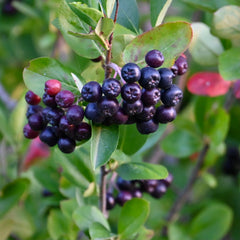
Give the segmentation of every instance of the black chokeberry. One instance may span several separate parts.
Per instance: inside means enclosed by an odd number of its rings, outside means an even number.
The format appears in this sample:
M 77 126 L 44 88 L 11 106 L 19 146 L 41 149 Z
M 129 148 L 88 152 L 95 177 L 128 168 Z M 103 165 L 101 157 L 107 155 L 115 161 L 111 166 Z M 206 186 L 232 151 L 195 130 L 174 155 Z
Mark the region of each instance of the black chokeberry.
M 129 103 L 132 103 L 140 99 L 141 97 L 141 90 L 140 86 L 136 83 L 128 83 L 124 85 L 123 86 L 121 90 L 121 95 L 124 100 Z
M 132 197 L 135 198 L 142 198 L 142 192 L 138 189 L 134 189 L 132 192 Z
M 61 82 L 59 80 L 53 79 L 49 79 L 51 80 L 47 80 L 45 83 L 45 89 L 44 89 L 47 94 L 51 96 L 54 96 L 61 91 Z
M 149 179 L 151 180 L 145 180 L 144 183 L 144 188 L 145 192 L 150 193 L 152 193 L 156 187 L 158 183 L 158 181 L 154 179 L 153 180 Z
M 120 94 L 121 90 L 121 85 L 119 81 L 113 78 L 111 78 L 104 80 L 104 81 L 102 85 L 102 91 L 106 97 L 110 99 L 115 98 Z
M 142 92 L 142 94 L 141 99 L 144 105 L 147 106 L 156 105 L 160 100 L 160 96 L 161 94 L 159 89 L 155 88 L 148 90 L 143 89 Z
M 51 108 L 47 111 L 46 116 L 46 118 L 47 122 L 51 124 L 52 125 L 58 125 L 61 118 L 64 114 L 64 111 L 60 108 Z
M 42 106 L 38 105 L 29 105 L 27 109 L 26 116 L 28 118 L 32 115 L 36 113 L 39 113 L 43 111 L 43 110 Z
M 154 191 L 150 193 L 152 197 L 156 198 L 160 198 L 166 193 L 167 189 L 167 187 L 163 182 L 159 181 L 158 181 L 157 185 L 154 189 Z
M 99 110 L 98 105 L 97 103 L 89 103 L 86 108 L 85 110 L 85 114 L 86 118 L 93 121 L 93 122 L 98 124 L 103 122 L 105 118 L 101 113 Z
M 117 182 L 116 183 L 119 189 L 122 190 L 132 190 L 133 188 L 132 182 L 128 180 L 126 180 L 120 177 L 120 176 L 117 178 Z
M 188 66 L 188 64 L 186 58 L 182 56 L 179 56 L 177 60 L 176 59 L 175 64 L 178 70 L 177 75 L 182 75 L 187 72 Z
M 119 104 L 117 100 L 118 99 L 109 99 L 105 97 L 103 97 L 98 103 L 98 107 L 101 114 L 105 117 L 112 117 L 117 112 L 119 108 Z
M 39 132 L 32 129 L 29 124 L 26 124 L 23 129 L 23 134 L 26 138 L 31 139 L 32 139 L 36 138 L 39 134 Z
M 36 94 L 32 91 L 29 90 L 25 95 L 25 99 L 28 104 L 33 105 L 37 105 L 41 102 L 41 98 Z
M 160 81 L 160 76 L 159 72 L 155 69 L 151 67 L 146 67 L 141 69 L 141 77 L 139 81 L 139 83 L 143 88 L 148 89 L 152 89 L 158 87 L 158 85 Z
M 173 107 L 168 107 L 164 105 L 159 106 L 156 110 L 156 112 L 154 118 L 155 121 L 161 123 L 167 123 L 173 121 L 176 117 L 177 113 L 176 115 L 176 109 Z
M 126 202 L 132 199 L 132 195 L 131 192 L 125 191 L 120 191 L 117 196 L 116 198 L 116 202 L 121 206 L 123 206 L 125 203 Z
M 76 124 L 76 125 L 80 123 L 83 120 L 84 116 L 84 112 L 83 108 L 77 105 L 71 105 L 73 106 L 69 107 L 66 113 L 66 117 L 70 125 L 71 124 Z
M 62 90 L 55 96 L 55 100 L 58 106 L 62 108 L 67 108 L 71 106 L 74 102 L 75 96 L 74 98 L 74 94 L 71 91 L 67 90 Z
M 181 101 L 183 97 L 183 93 L 182 91 L 177 85 L 173 84 L 172 85 L 170 88 L 161 91 L 161 99 L 162 103 L 166 106 L 175 106 Z
M 162 89 L 167 89 L 171 87 L 174 75 L 174 74 L 170 69 L 166 68 L 161 68 L 157 71 L 159 71 L 161 78 L 160 82 L 159 83 L 158 87 Z
M 58 148 L 64 153 L 72 153 L 74 150 L 76 146 L 76 145 L 75 141 L 69 138 L 65 137 L 66 138 L 60 138 L 58 141 Z
M 145 57 L 145 62 L 151 67 L 156 68 L 160 67 L 163 63 L 164 61 L 164 57 L 162 53 L 158 50 L 152 50 L 148 52 Z
M 65 115 L 61 117 L 59 123 L 59 130 L 61 131 L 67 136 L 73 139 L 75 136 L 75 126 L 74 124 L 70 124 L 68 121 L 66 116 Z
M 123 79 L 128 83 L 132 83 L 138 81 L 139 81 L 139 80 L 141 76 L 141 71 L 138 65 L 134 63 L 128 63 L 124 65 L 121 70 L 121 74 Z
M 110 210 L 114 208 L 115 204 L 115 199 L 112 193 L 107 193 L 106 196 L 106 206 L 107 210 Z
M 58 140 L 57 136 L 56 136 L 54 131 L 52 127 L 48 126 L 40 133 L 39 137 L 41 141 L 45 143 L 49 146 L 51 147 L 57 144 Z
M 57 107 L 57 104 L 55 100 L 55 96 L 51 96 L 46 93 L 44 93 L 42 99 L 43 102 L 46 106 L 54 108 L 55 107 Z
M 164 179 L 158 180 L 161 182 L 162 182 L 168 187 L 172 184 L 173 180 L 173 176 L 170 172 L 167 177 Z
M 87 140 L 91 138 L 91 127 L 88 123 L 84 122 L 81 122 L 80 124 L 76 126 L 75 131 L 75 139 L 78 141 Z
M 102 90 L 100 84 L 98 82 L 94 81 L 90 81 L 84 85 L 82 89 L 81 94 L 84 100 L 88 102 L 96 102 L 101 99 L 102 94 Z
M 151 105 L 153 106 L 144 106 L 142 112 L 136 115 L 136 118 L 141 121 L 147 121 L 153 118 L 155 114 L 156 111 L 155 106 Z
M 151 119 L 148 121 L 137 122 L 137 127 L 138 131 L 142 134 L 149 134 L 154 132 L 157 131 L 158 127 L 158 124 L 154 121 Z
M 33 130 L 38 131 L 43 130 L 45 128 L 46 124 L 42 115 L 43 114 L 37 113 L 36 113 L 32 115 L 28 118 L 28 123 Z
M 125 113 L 129 116 L 131 116 L 141 113 L 143 109 L 143 104 L 141 100 L 137 100 L 136 102 L 132 103 L 128 103 L 125 101 L 123 101 L 123 106 L 122 106 Z
M 129 117 L 128 116 L 120 106 L 118 110 L 111 118 L 112 118 L 112 123 L 115 124 L 125 124 L 128 120 Z

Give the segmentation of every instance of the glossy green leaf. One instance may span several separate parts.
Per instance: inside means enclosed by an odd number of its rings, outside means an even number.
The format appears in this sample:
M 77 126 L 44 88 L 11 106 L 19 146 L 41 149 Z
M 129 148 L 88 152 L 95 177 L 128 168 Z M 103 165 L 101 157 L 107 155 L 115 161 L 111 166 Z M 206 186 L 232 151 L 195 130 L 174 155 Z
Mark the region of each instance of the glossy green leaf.
M 89 233 L 92 240 L 102 240 L 106 239 L 106 240 L 110 239 L 115 236 L 117 236 L 113 234 L 101 224 L 99 222 L 95 222 L 93 223 L 92 223 L 89 229 Z
M 210 29 L 206 24 L 199 22 L 198 23 L 194 23 L 192 24 L 193 34 L 193 38 L 191 43 L 189 47 L 190 52 L 194 60 L 198 63 L 204 66 L 206 66 L 217 65 L 218 61 L 218 57 L 223 51 L 223 47 L 220 40 L 216 37 L 214 36 L 210 33 Z
M 145 162 L 130 162 L 128 163 L 124 163 L 119 166 L 116 170 L 121 177 L 126 180 L 145 179 L 163 179 L 167 177 L 168 173 L 167 169 L 163 166 L 155 164 L 153 164 Z
M 189 232 L 193 239 L 196 240 L 209 239 L 214 240 L 218 240 L 222 239 L 229 230 L 233 219 L 233 213 L 231 209 L 226 205 L 219 203 L 214 203 L 210 205 L 209 205 L 199 213 L 199 215 L 191 221 L 191 224 L 189 228 Z
M 166 23 L 154 28 L 151 30 L 138 36 L 130 42 L 125 49 L 123 54 L 123 58 L 126 63 L 131 62 L 135 62 L 141 66 L 145 66 L 145 56 L 148 51 L 155 49 L 157 49 L 163 53 L 165 60 L 163 67 L 170 67 L 174 63 L 174 59 L 187 49 L 190 43 L 192 36 L 192 30 L 190 24 L 185 22 L 173 22 L 171 23 Z
M 232 5 L 228 5 L 230 6 L 224 6 L 214 13 L 213 22 L 213 30 L 215 34 L 221 38 L 228 39 L 236 40 L 240 41 L 240 7 Z
M 116 0 L 102 0 L 103 8 L 105 9 L 106 15 L 106 16 L 110 18 L 112 14 Z
M 236 80 L 240 78 L 240 47 L 236 48 L 232 48 L 223 52 L 220 56 L 219 61 L 219 69 L 220 73 L 225 80 Z
M 30 183 L 28 179 L 20 178 L 6 185 L 0 192 L 0 218 L 10 210 L 20 199 L 27 190 L 29 187 Z
M 118 126 L 112 125 L 114 126 L 103 126 L 105 125 L 99 126 L 93 125 L 92 128 L 91 149 L 91 154 L 90 156 L 93 168 L 95 169 L 105 164 L 109 161 L 110 157 L 116 148 L 118 143 L 119 133 Z
M 108 223 L 106 219 L 100 210 L 94 206 L 91 206 L 85 205 L 81 207 L 80 207 L 75 210 L 73 214 L 73 218 L 78 227 L 83 231 L 90 228 L 93 223 L 97 222 L 103 225 L 103 226 L 106 230 L 110 231 L 110 228 Z
M 78 206 L 77 200 L 74 197 L 73 199 L 69 199 L 61 201 L 60 203 L 60 207 L 62 212 L 64 216 L 65 217 L 69 219 L 70 220 L 72 219 L 72 215 L 74 211 Z
M 65 89 L 69 90 L 77 94 L 79 94 L 78 88 L 77 87 L 71 75 L 71 70 L 66 67 L 63 65 L 58 61 L 54 59 L 45 57 L 41 57 L 43 58 L 38 58 L 31 61 L 30 60 L 30 65 L 24 69 L 23 73 L 23 77 L 26 87 L 31 90 L 40 96 L 42 96 L 44 92 L 44 85 L 47 80 L 51 79 L 55 79 L 59 80 L 62 84 L 62 88 Z
M 166 0 L 162 1 L 156 0 L 151 0 L 150 2 L 151 18 L 151 22 L 152 26 L 157 26 L 161 24 L 166 14 L 168 9 L 170 6 L 172 2 L 172 0 Z
M 131 161 L 131 157 L 130 157 L 120 150 L 118 149 L 116 149 L 111 156 L 111 159 L 115 159 L 114 160 L 119 162 L 120 163 L 129 162 Z
M 118 225 L 118 234 L 120 235 L 120 239 L 124 240 L 129 238 L 138 232 L 138 230 L 142 227 L 146 220 L 149 214 L 149 204 L 146 200 L 142 199 L 135 198 L 131 200 L 126 202 L 123 207 L 121 211 L 119 220 Z
M 187 157 L 198 151 L 202 148 L 202 141 L 200 137 L 194 133 L 187 131 L 188 130 L 175 129 L 175 130 L 162 140 L 160 145 L 161 145 L 162 150 L 167 154 L 177 157 Z

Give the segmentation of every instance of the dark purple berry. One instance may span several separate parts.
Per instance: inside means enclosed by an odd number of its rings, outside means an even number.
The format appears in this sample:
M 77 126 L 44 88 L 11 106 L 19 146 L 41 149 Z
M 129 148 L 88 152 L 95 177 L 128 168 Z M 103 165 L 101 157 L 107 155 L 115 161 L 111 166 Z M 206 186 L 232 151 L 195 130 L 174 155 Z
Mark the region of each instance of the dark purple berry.
M 103 97 L 98 103 L 98 107 L 101 114 L 105 117 L 112 117 L 117 112 L 119 108 L 119 104 L 117 100 L 115 99 L 108 99 L 105 97 Z
M 178 74 L 178 68 L 176 64 L 174 62 L 174 65 L 170 68 L 173 73 L 173 74 L 175 78 Z
M 160 81 L 160 76 L 159 72 L 155 69 L 151 67 L 146 67 L 141 69 L 141 77 L 139 81 L 139 83 L 143 88 L 148 89 L 152 89 L 158 87 L 158 85 Z
M 188 64 L 186 58 L 182 56 L 179 56 L 177 60 L 176 59 L 175 64 L 177 67 L 178 71 L 177 75 L 182 75 L 187 72 L 188 66 Z
M 63 90 L 61 91 L 55 96 L 55 100 L 58 106 L 62 108 L 67 108 L 71 106 L 74 102 L 74 95 L 71 91 L 67 90 Z
M 45 143 L 49 146 L 51 147 L 57 144 L 58 140 L 57 136 L 56 136 L 54 131 L 52 127 L 48 126 L 40 133 L 39 137 L 41 141 Z
M 152 120 L 140 122 L 137 122 L 137 125 L 136 123 L 138 131 L 142 134 L 147 134 L 152 133 L 156 131 L 157 131 L 158 127 L 158 124 L 151 119 Z
M 106 97 L 110 99 L 115 98 L 120 94 L 121 90 L 121 85 L 119 81 L 113 78 L 111 78 L 104 80 L 104 81 L 102 85 L 102 91 Z
M 145 180 L 144 183 L 144 190 L 148 193 L 152 193 L 156 187 L 158 183 L 158 180 Z
M 127 180 L 122 179 L 124 178 L 118 177 L 117 180 L 116 185 L 117 183 L 118 188 L 121 190 L 132 190 L 133 186 L 131 181 Z
M 155 106 L 144 106 L 142 112 L 136 115 L 137 120 L 143 121 L 147 121 L 153 118 L 155 114 L 156 111 Z
M 59 80 L 53 79 L 49 79 L 51 80 L 47 80 L 45 83 L 45 89 L 44 89 L 47 94 L 51 96 L 54 96 L 61 91 L 61 82 Z
M 46 114 L 46 118 L 47 122 L 54 126 L 54 125 L 58 125 L 61 118 L 64 114 L 64 111 L 60 108 L 52 108 L 48 110 Z
M 86 108 L 85 110 L 85 114 L 86 118 L 93 121 L 93 122 L 98 124 L 103 122 L 105 118 L 100 112 L 98 107 L 97 103 L 89 103 Z
M 139 80 L 141 76 L 141 71 L 138 65 L 134 63 L 128 63 L 122 67 L 121 72 L 122 77 L 126 82 L 131 83 L 138 81 L 139 81 Z
M 123 109 L 125 113 L 129 116 L 131 116 L 141 113 L 143 109 L 143 105 L 141 100 L 137 100 L 136 102 L 132 103 L 128 103 L 125 101 L 123 101 Z
M 130 192 L 126 191 L 120 191 L 117 196 L 116 198 L 116 202 L 121 206 L 123 206 L 125 203 L 126 202 L 132 199 L 132 194 Z
M 69 123 L 66 117 L 67 116 L 63 116 L 60 118 L 59 125 L 59 130 L 61 131 L 67 136 L 73 139 L 75 136 L 75 125 Z
M 167 123 L 173 121 L 176 117 L 177 113 L 176 115 L 176 109 L 173 107 L 168 107 L 164 105 L 159 106 L 156 110 L 156 112 L 154 118 L 155 121 L 161 123 Z
M 37 105 L 41 102 L 41 98 L 36 94 L 33 92 L 29 90 L 25 95 L 25 99 L 28 104 L 33 105 Z
M 161 95 L 161 99 L 162 103 L 166 106 L 175 106 L 181 101 L 183 97 L 183 93 L 182 91 L 177 85 L 173 84 L 172 85 L 169 89 L 163 90 L 162 89 Z
M 46 189 L 43 189 L 41 194 L 42 194 L 43 197 L 49 197 L 53 195 L 54 194 L 50 191 Z
M 42 130 L 44 129 L 46 125 L 44 120 L 42 114 L 38 113 L 34 113 L 36 114 L 31 115 L 28 120 L 28 123 L 33 130 L 38 131 Z
M 26 113 L 26 117 L 28 118 L 32 115 L 36 113 L 40 113 L 44 110 L 43 109 L 40 105 L 29 105 Z
M 69 138 L 60 138 L 58 141 L 58 148 L 64 153 L 72 153 L 74 150 L 76 146 L 76 145 L 75 141 Z
M 83 108 L 77 105 L 72 105 L 74 106 L 69 107 L 66 113 L 66 117 L 69 123 L 69 124 L 73 124 L 77 125 L 78 124 L 83 120 L 84 116 L 84 112 Z
M 31 128 L 29 124 L 26 124 L 23 129 L 23 134 L 26 138 L 30 139 L 34 139 L 35 138 L 39 135 L 39 132 L 32 129 Z
M 121 90 L 121 95 L 124 100 L 129 103 L 133 103 L 141 98 L 141 89 L 139 85 L 135 83 L 128 83 L 124 85 Z
M 132 197 L 135 198 L 142 198 L 142 192 L 138 189 L 134 189 L 132 192 Z
M 51 96 L 46 93 L 44 93 L 42 99 L 43 102 L 46 106 L 54 108 L 55 107 L 57 107 L 57 104 L 55 100 L 55 96 Z
M 151 67 L 156 68 L 160 67 L 163 63 L 164 61 L 164 57 L 162 53 L 160 51 L 156 50 L 152 50 L 148 52 L 145 57 L 145 62 Z
M 99 57 L 93 59 L 89 59 L 93 62 L 100 62 L 102 60 L 102 56 L 100 55 Z
M 106 206 L 107 210 L 110 210 L 114 208 L 115 204 L 115 199 L 113 195 L 111 194 L 113 193 L 107 193 L 106 196 Z
M 76 125 L 75 132 L 75 139 L 78 141 L 87 140 L 91 138 L 91 126 L 87 123 L 84 122 L 80 123 L 77 127 Z
M 147 106 L 156 105 L 160 100 L 160 96 L 161 94 L 159 89 L 155 88 L 154 88 L 150 90 L 146 90 L 144 89 L 142 90 L 142 94 L 141 99 L 144 105 Z
M 159 180 L 159 181 L 164 183 L 166 186 L 167 187 L 169 187 L 171 184 L 173 180 L 173 176 L 170 172 L 167 177 L 167 178 Z
M 102 94 L 102 90 L 100 85 L 99 83 L 94 81 L 90 81 L 84 85 L 82 89 L 81 94 L 84 100 L 88 102 L 96 102 L 101 99 Z
M 166 185 L 162 182 L 160 181 L 158 181 L 158 183 L 153 192 L 150 193 L 152 197 L 156 198 L 160 198 L 166 193 L 167 189 Z
M 128 114 L 127 116 L 124 111 L 120 106 L 118 110 L 111 118 L 112 118 L 112 123 L 115 124 L 125 124 L 128 120 L 129 116 L 128 118 Z
M 161 79 L 159 83 L 158 87 L 162 89 L 167 89 L 171 87 L 173 78 L 174 76 L 174 74 L 170 69 L 166 68 L 161 68 L 157 71 L 159 71 L 161 78 Z

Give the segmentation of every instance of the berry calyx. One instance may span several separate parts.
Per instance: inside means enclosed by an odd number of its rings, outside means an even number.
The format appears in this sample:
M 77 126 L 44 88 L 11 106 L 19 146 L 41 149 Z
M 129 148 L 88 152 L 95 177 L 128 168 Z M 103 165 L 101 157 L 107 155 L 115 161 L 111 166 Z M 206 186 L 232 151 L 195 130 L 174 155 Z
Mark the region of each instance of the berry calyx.
M 165 90 L 162 90 L 161 95 L 161 100 L 164 105 L 169 107 L 174 106 L 175 106 L 181 101 L 183 97 L 183 93 L 182 90 L 177 86 L 178 85 L 172 84 L 173 85 L 169 88 Z
M 92 81 L 85 84 L 82 89 L 81 94 L 84 100 L 88 102 L 96 102 L 101 99 L 102 94 L 102 90 L 100 85 L 99 83 L 95 81 Z
M 132 83 L 138 81 L 139 81 L 139 80 L 141 76 L 141 71 L 138 65 L 134 63 L 128 63 L 124 65 L 121 70 L 121 75 L 124 80 L 128 83 Z
M 109 79 L 104 80 L 102 87 L 102 91 L 107 98 L 112 99 L 110 98 L 115 98 L 120 94 L 121 90 L 121 85 L 119 81 L 113 78 L 109 78 Z
M 146 67 L 141 69 L 141 77 L 139 81 L 139 83 L 143 88 L 148 89 L 152 89 L 158 87 L 158 85 L 160 81 L 160 76 L 159 72 L 155 69 L 151 67 Z
M 121 95 L 124 100 L 129 103 L 133 103 L 141 98 L 141 89 L 138 84 L 134 83 L 127 83 L 129 84 L 125 84 L 122 88 L 121 91 Z
M 147 106 L 156 105 L 160 100 L 160 96 L 161 94 L 159 89 L 155 88 L 148 90 L 143 89 L 142 92 L 142 94 L 141 99 L 144 105 Z

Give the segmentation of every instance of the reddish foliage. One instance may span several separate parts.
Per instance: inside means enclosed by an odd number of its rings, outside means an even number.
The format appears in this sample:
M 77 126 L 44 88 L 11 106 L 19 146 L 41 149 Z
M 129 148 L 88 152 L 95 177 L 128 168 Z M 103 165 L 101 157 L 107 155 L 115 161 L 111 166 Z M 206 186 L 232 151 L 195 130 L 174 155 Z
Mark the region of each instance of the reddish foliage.
M 231 84 L 231 82 L 230 81 L 226 81 L 222 78 L 220 74 L 215 72 L 200 72 L 195 74 L 188 80 L 187 87 L 190 92 L 197 95 L 203 95 L 213 97 L 223 95 L 228 91 Z

